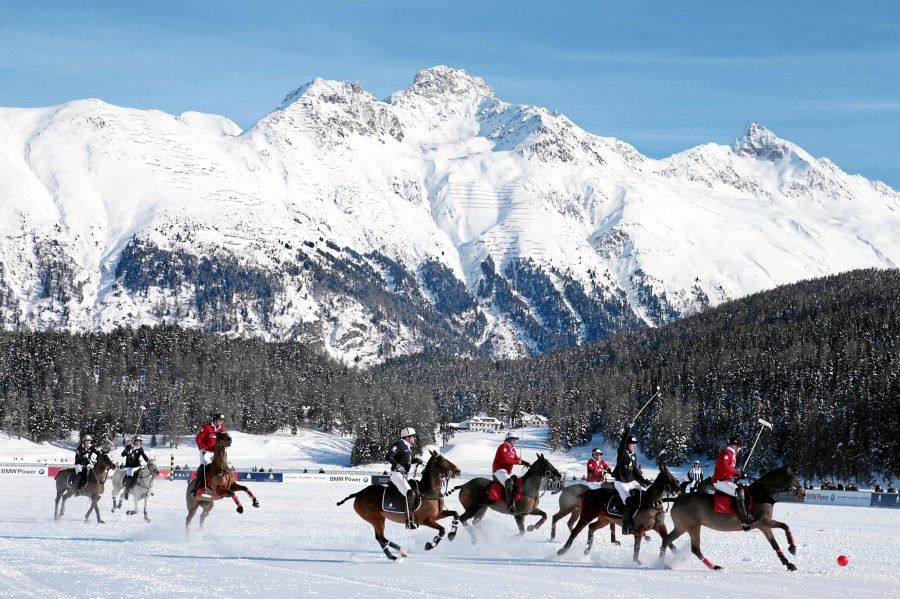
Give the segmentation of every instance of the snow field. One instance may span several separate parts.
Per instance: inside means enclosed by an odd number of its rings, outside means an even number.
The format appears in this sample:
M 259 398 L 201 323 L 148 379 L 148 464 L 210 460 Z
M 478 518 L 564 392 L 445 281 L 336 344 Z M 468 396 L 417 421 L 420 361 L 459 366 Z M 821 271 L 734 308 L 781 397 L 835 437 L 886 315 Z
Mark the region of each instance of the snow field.
M 631 563 L 631 537 L 620 547 L 609 545 L 608 531 L 599 531 L 591 556 L 583 556 L 584 532 L 564 558 L 555 555 L 565 538 L 549 542 L 549 521 L 542 529 L 516 539 L 513 519 L 491 511 L 485 518 L 478 545 L 473 546 L 463 528 L 452 543 L 445 538 L 434 551 L 424 552 L 424 544 L 434 536 L 431 530 L 406 531 L 400 525 L 388 524 L 387 536 L 412 552 L 407 559 L 392 564 L 381 553 L 370 527 L 353 512 L 352 501 L 338 508 L 334 502 L 359 489 L 356 485 L 318 482 L 252 485 L 263 507 L 254 510 L 242 497 L 246 512 L 239 516 L 230 500 L 218 501 L 203 532 L 184 533 L 184 482 L 158 481 L 148 508 L 152 523 L 118 512 L 110 514 L 109 490 L 100 507 L 106 524 L 82 523 L 89 502 L 83 497 L 70 500 L 64 520 L 53 522 L 53 482 L 45 477 L 8 477 L 0 507 L 0 597 L 135 597 L 264 596 L 389 597 L 427 596 L 448 598 L 498 596 L 566 597 L 601 594 L 612 597 L 720 597 L 740 594 L 755 597 L 876 597 L 896 594 L 900 578 L 900 511 L 779 504 L 774 514 L 791 526 L 798 543 L 797 572 L 788 573 L 760 533 L 717 533 L 704 529 L 702 539 L 705 555 L 726 569 L 719 573 L 709 571 L 689 553 L 686 536 L 675 543 L 682 551 L 672 570 L 657 569 L 658 538 L 643 544 L 644 567 Z M 545 494 L 541 506 L 551 514 L 557 510 L 557 496 Z M 851 565 L 841 569 L 834 561 L 839 554 L 849 555 Z M 461 510 L 455 495 L 448 499 L 448 508 Z M 779 531 L 778 541 L 786 551 L 784 536 Z

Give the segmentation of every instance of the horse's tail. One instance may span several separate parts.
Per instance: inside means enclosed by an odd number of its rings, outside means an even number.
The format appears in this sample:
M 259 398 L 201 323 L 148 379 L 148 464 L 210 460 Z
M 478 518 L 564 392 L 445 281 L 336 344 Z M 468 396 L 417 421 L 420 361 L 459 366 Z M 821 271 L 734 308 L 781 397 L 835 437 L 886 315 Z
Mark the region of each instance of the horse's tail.
M 459 485 L 448 491 L 445 495 L 446 496 L 448 496 L 452 494 L 458 490 L 464 487 L 466 485 L 462 484 L 464 485 Z
M 339 506 L 341 505 L 350 499 L 355 497 L 360 493 L 358 492 L 352 494 L 337 502 L 336 505 Z

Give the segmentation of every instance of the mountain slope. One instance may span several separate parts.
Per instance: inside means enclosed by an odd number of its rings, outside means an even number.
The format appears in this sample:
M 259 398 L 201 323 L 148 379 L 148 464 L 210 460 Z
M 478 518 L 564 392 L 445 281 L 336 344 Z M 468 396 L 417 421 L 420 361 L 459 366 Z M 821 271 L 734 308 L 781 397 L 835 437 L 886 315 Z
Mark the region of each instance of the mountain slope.
M 224 117 L 191 113 L 175 116 L 85 100 L 42 109 L 0 109 L 0 315 L 4 326 L 90 330 L 162 322 L 271 339 L 320 340 L 333 355 L 367 364 L 416 350 L 507 356 L 540 353 L 671 320 L 721 302 L 792 281 L 863 267 L 895 267 L 900 261 L 900 194 L 882 184 L 846 173 L 753 123 L 732 146 L 704 145 L 662 160 L 651 160 L 619 140 L 589 134 L 563 116 L 542 108 L 504 103 L 483 80 L 446 66 L 421 71 L 409 88 L 380 101 L 356 84 L 317 79 L 288 94 L 280 106 L 245 132 Z

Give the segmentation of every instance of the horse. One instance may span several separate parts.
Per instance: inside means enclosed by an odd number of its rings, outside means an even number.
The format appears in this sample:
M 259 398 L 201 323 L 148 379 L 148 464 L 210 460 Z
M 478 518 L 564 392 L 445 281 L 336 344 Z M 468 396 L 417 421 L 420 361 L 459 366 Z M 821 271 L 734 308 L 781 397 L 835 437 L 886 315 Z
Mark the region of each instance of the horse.
M 525 533 L 524 517 L 528 515 L 536 515 L 541 517 L 537 523 L 528 526 L 528 532 L 538 529 L 547 519 L 547 514 L 538 508 L 539 496 L 544 482 L 548 479 L 557 482 L 562 479 L 562 475 L 542 454 L 538 454 L 538 458 L 528 469 L 522 480 L 522 496 L 515 504 L 514 518 L 519 529 L 519 536 Z M 473 545 L 476 541 L 474 531 L 489 508 L 505 514 L 509 513 L 505 501 L 491 501 L 488 497 L 488 492 L 493 480 L 485 477 L 478 477 L 454 488 L 450 493 L 460 490 L 459 500 L 465 509 L 459 520 L 470 533 Z M 474 518 L 471 529 L 467 521 Z
M 446 531 L 437 521 L 449 516 L 453 517 L 452 526 L 448 537 L 451 541 L 455 538 L 459 522 L 459 513 L 445 509 L 442 493 L 442 481 L 447 481 L 461 473 L 459 468 L 434 450 L 423 470 L 418 492 L 422 500 L 420 505 L 412 515 L 419 524 L 438 530 L 438 534 L 424 546 L 426 550 L 432 550 L 443 538 Z M 376 539 L 385 555 L 392 561 L 398 558 L 389 550 L 392 548 L 400 552 L 401 557 L 406 557 L 409 553 L 398 544 L 386 538 L 384 534 L 386 520 L 404 524 L 406 519 L 405 513 L 390 512 L 382 510 L 382 499 L 385 492 L 385 485 L 372 484 L 357 492 L 352 494 L 337 502 L 338 507 L 353 497 L 353 506 L 356 513 L 373 527 Z
M 235 502 L 237 513 L 243 513 L 244 509 L 236 495 L 237 491 L 245 492 L 252 500 L 252 505 L 256 508 L 260 507 L 259 501 L 247 487 L 238 483 L 235 472 L 228 466 L 226 450 L 232 443 L 231 437 L 225 432 L 219 432 L 217 436 L 216 444 L 211 463 L 206 466 L 206 485 L 212 495 L 211 499 L 204 499 L 193 494 L 191 480 L 187 485 L 185 498 L 188 512 L 185 523 L 185 530 L 188 531 L 191 522 L 198 508 L 202 507 L 202 512 L 200 516 L 200 526 L 202 530 L 205 521 L 213 507 L 216 500 L 229 496 Z
M 156 464 L 155 460 L 151 458 L 145 468 L 140 468 L 134 473 L 135 479 L 134 485 L 130 492 L 130 496 L 134 503 L 134 509 L 125 511 L 127 515 L 133 515 L 137 513 L 139 501 L 143 499 L 143 512 L 145 521 L 150 522 L 147 512 L 147 504 L 155 478 L 159 475 L 160 471 Z M 122 508 L 123 499 L 121 497 L 124 491 L 124 480 L 126 473 L 124 469 L 119 469 L 113 474 L 112 483 L 112 512 Z
M 95 512 L 98 524 L 104 523 L 100 516 L 98 504 L 104 492 L 104 485 L 107 479 L 109 470 L 117 468 L 106 452 L 102 452 L 93 468 L 88 471 L 87 481 L 84 487 L 77 491 L 68 484 L 68 477 L 74 473 L 75 468 L 68 468 L 60 470 L 55 477 L 56 493 L 54 512 L 54 520 L 58 520 L 64 516 L 66 499 L 73 496 L 88 496 L 91 500 L 91 504 L 83 519 L 87 522 L 91 511 Z
M 711 570 L 723 570 L 721 566 L 716 565 L 704 556 L 700 548 L 700 534 L 702 525 L 717 531 L 729 532 L 744 530 L 738 513 L 716 513 L 714 509 L 714 496 L 700 493 L 694 493 L 679 496 L 672 505 L 671 512 L 674 528 L 666 537 L 660 552 L 660 560 L 665 559 L 665 548 L 686 532 L 690 535 L 692 552 Z M 746 494 L 753 501 L 749 512 L 758 520 L 749 527 L 759 529 L 767 539 L 782 563 L 790 571 L 795 571 L 797 567 L 786 558 L 775 539 L 772 529 L 779 528 L 785 531 L 790 553 L 796 556 L 796 545 L 790 529 L 786 524 L 773 519 L 774 495 L 780 492 L 787 491 L 802 501 L 806 492 L 795 473 L 790 467 L 784 466 L 766 473 L 747 487 Z
M 581 512 L 583 496 L 591 487 L 586 484 L 579 483 L 565 487 L 560 491 L 559 504 L 560 510 L 551 519 L 551 541 L 556 539 L 556 526 L 558 521 L 568 515 L 567 529 L 571 532 L 579 518 Z M 610 522 L 610 543 L 617 545 L 621 544 L 616 538 L 616 527 L 614 523 Z
M 641 494 L 639 507 L 633 517 L 634 533 L 633 561 L 640 564 L 639 556 L 641 543 L 647 531 L 654 530 L 665 540 L 667 533 L 662 498 L 666 492 L 679 492 L 679 481 L 668 469 L 665 463 L 659 462 L 659 474 L 647 489 Z M 568 551 L 572 543 L 584 527 L 590 524 L 587 544 L 584 551 L 586 556 L 593 546 L 593 535 L 596 530 L 621 520 L 621 515 L 610 514 L 607 509 L 610 500 L 619 493 L 613 488 L 601 488 L 586 492 L 583 499 L 580 518 L 565 544 L 556 553 L 561 556 Z

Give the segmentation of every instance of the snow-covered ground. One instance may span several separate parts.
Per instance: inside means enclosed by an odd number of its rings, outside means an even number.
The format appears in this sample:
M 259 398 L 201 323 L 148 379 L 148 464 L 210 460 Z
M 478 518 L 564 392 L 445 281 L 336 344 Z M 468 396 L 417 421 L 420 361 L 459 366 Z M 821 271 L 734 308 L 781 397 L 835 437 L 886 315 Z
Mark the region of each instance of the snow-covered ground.
M 388 563 L 375 542 L 370 526 L 357 517 L 350 502 L 338 508 L 334 503 L 359 488 L 354 484 L 338 484 L 315 480 L 280 484 L 258 483 L 252 487 L 263 507 L 236 514 L 231 502 L 218 502 L 205 531 L 184 535 L 184 482 L 158 481 L 149 508 L 152 523 L 110 511 L 109 496 L 102 503 L 103 525 L 81 522 L 89 503 L 83 497 L 71 500 L 64 520 L 53 522 L 53 482 L 45 476 L 2 477 L 5 490 L 0 501 L 0 597 L 77 597 L 248 596 L 406 597 L 410 596 L 455 597 L 508 596 L 567 597 L 585 594 L 636 597 L 808 596 L 831 597 L 896 595 L 900 579 L 900 510 L 783 504 L 776 506 L 776 516 L 790 524 L 798 541 L 797 572 L 786 572 L 761 534 L 703 532 L 703 548 L 708 557 L 727 568 L 723 573 L 710 572 L 690 554 L 674 560 L 672 571 L 657 568 L 658 538 L 644 544 L 645 567 L 631 563 L 630 537 L 622 547 L 610 546 L 606 532 L 599 533 L 592 555 L 582 556 L 584 534 L 564 558 L 555 555 L 564 538 L 549 542 L 549 526 L 516 539 L 513 519 L 492 512 L 483 521 L 484 537 L 474 547 L 463 530 L 452 543 L 445 538 L 435 550 L 426 553 L 423 546 L 434 534 L 389 524 L 387 535 L 411 552 L 402 563 Z M 335 469 L 349 464 L 350 439 L 309 431 L 264 436 L 236 434 L 231 458 L 236 464 Z M 460 433 L 443 450 L 466 473 L 485 473 L 500 435 Z M 540 450 L 561 469 L 580 474 L 589 446 L 565 454 L 548 450 L 543 429 L 523 429 L 521 444 L 527 460 Z M 13 458 L 69 458 L 67 444 L 37 445 L 0 436 L 0 463 L 13 463 Z M 181 445 L 175 461 L 193 462 L 196 456 L 189 445 Z M 544 495 L 543 509 L 556 512 L 557 496 Z M 850 556 L 850 566 L 840 569 L 834 560 L 840 553 Z M 461 509 L 455 495 L 448 500 L 450 509 Z M 168 461 L 168 449 L 151 452 Z M 686 537 L 676 544 L 687 549 Z
M 628 544 L 615 548 L 602 533 L 590 557 L 582 556 L 583 537 L 564 559 L 555 555 L 562 541 L 550 542 L 548 527 L 515 539 L 513 519 L 491 512 L 483 522 L 486 538 L 473 547 L 464 531 L 452 542 L 445 540 L 432 552 L 423 551 L 431 532 L 408 532 L 398 525 L 388 525 L 388 536 L 411 550 L 404 563 L 389 563 L 378 548 L 369 526 L 357 517 L 349 503 L 337 508 L 334 503 L 356 489 L 354 485 L 319 482 L 254 485 L 263 507 L 238 515 L 229 501 L 216 504 L 205 531 L 184 535 L 184 482 L 159 481 L 150 505 L 151 523 L 109 512 L 109 498 L 103 502 L 104 525 L 81 522 L 88 503 L 83 497 L 71 501 L 65 518 L 56 524 L 52 519 L 53 485 L 46 477 L 6 477 L 0 517 L 0 597 L 187 597 L 216 596 L 437 597 L 565 597 L 593 595 L 636 597 L 810 596 L 823 597 L 894 596 L 900 584 L 900 511 L 796 505 L 777 505 L 776 515 L 791 525 L 798 542 L 797 573 L 786 572 L 761 534 L 703 532 L 705 554 L 727 569 L 722 573 L 710 572 L 690 554 L 668 571 L 654 567 L 659 541 L 644 543 L 645 567 L 632 564 Z M 850 566 L 841 569 L 834 561 L 839 553 L 850 556 Z M 545 495 L 544 503 L 554 507 L 556 496 Z M 457 499 L 450 498 L 450 507 L 458 508 Z

